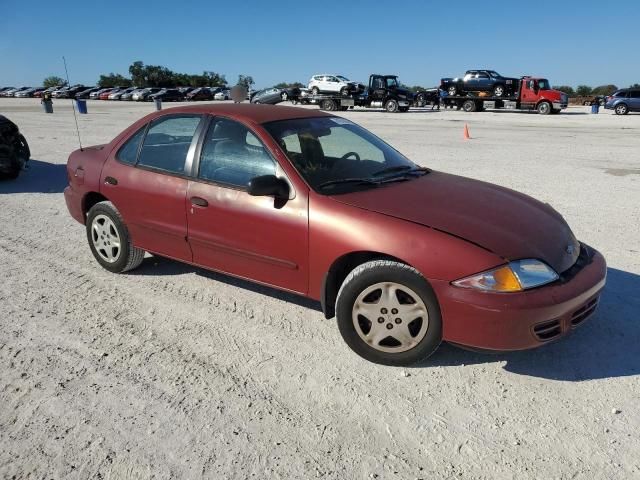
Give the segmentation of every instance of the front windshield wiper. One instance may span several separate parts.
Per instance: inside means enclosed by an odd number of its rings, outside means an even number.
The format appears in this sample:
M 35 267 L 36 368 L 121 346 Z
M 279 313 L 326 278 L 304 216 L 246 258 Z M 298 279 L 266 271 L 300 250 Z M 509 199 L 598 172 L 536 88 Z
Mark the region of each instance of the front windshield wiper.
M 380 183 L 378 180 L 374 180 L 367 178 L 344 178 L 340 179 L 336 179 L 324 182 L 318 185 L 317 188 L 321 189 L 330 186 L 341 184 L 353 183 L 358 184 L 367 184 L 376 185 Z
M 406 165 L 399 165 L 385 168 L 377 171 L 372 174 L 372 177 L 376 177 L 388 174 L 397 173 L 427 173 L 431 171 L 427 168 L 423 167 L 418 167 Z

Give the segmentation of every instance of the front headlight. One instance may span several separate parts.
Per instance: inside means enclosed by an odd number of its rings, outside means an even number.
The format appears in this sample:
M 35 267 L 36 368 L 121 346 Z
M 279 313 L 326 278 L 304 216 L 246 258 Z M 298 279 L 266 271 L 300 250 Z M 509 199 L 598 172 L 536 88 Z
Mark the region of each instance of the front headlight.
M 495 269 L 477 274 L 452 282 L 453 285 L 464 288 L 471 288 L 483 291 L 492 292 L 518 292 L 540 286 L 557 280 L 559 276 L 554 270 L 544 263 L 535 259 L 524 259 L 514 261 Z

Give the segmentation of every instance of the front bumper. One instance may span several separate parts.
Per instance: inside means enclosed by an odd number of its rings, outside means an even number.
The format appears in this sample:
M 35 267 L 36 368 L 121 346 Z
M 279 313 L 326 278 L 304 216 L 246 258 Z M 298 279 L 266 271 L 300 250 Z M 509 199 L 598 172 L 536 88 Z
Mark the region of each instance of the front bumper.
M 568 102 L 553 102 L 553 109 L 559 110 L 562 109 L 566 109 L 568 106 Z
M 82 200 L 79 195 L 75 192 L 71 186 L 67 186 L 64 190 L 64 196 L 67 207 L 69 212 L 73 218 L 81 224 L 85 224 L 85 218 L 82 209 Z
M 592 253 L 588 263 L 581 268 L 570 279 L 524 292 L 500 294 L 483 292 L 455 287 L 444 281 L 431 281 L 441 306 L 444 340 L 472 348 L 502 351 L 521 350 L 538 347 L 569 334 L 596 310 L 599 295 L 606 282 L 606 262 L 602 255 L 589 247 L 582 246 Z
M 402 107 L 409 107 L 411 104 L 411 102 L 406 100 L 399 100 L 398 103 L 399 106 Z

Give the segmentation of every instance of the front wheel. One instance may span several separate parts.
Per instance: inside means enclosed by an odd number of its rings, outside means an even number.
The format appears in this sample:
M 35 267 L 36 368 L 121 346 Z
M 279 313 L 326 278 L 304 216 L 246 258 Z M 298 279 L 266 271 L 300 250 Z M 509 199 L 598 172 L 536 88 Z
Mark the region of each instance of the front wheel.
M 95 258 L 103 268 L 114 273 L 122 273 L 137 268 L 142 262 L 144 258 L 144 250 L 135 247 L 132 242 L 127 228 L 119 212 L 111 202 L 99 202 L 90 209 L 86 221 L 86 232 L 90 248 Z
M 447 91 L 449 96 L 454 96 L 457 94 L 457 90 L 456 86 L 452 85 L 448 87 Z
M 385 110 L 390 113 L 394 113 L 398 111 L 399 109 L 399 105 L 397 101 L 392 99 L 389 99 L 385 104 Z
M 313 95 L 317 95 L 321 92 L 319 92 L 319 88 L 314 86 L 311 90 L 311 91 Z
M 539 114 L 543 115 L 547 115 L 552 112 L 552 107 L 550 103 L 545 101 L 543 101 L 538 105 L 537 110 Z
M 378 260 L 365 263 L 354 269 L 344 281 L 337 296 L 336 311 L 339 330 L 344 340 L 355 353 L 372 362 L 387 365 L 404 366 L 413 364 L 430 356 L 440 344 L 442 339 L 442 324 L 440 310 L 435 294 L 426 280 L 414 268 L 402 263 L 385 260 Z
M 505 91 L 505 89 L 503 85 L 496 85 L 493 90 L 493 95 L 496 97 L 501 97 L 504 95 Z

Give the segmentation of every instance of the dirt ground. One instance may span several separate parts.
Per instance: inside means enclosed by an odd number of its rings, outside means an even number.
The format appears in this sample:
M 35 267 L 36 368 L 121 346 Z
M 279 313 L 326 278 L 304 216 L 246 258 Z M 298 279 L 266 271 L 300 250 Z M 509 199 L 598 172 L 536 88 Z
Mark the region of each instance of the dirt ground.
M 414 110 L 404 115 L 362 110 L 340 113 L 375 132 L 418 163 L 514 188 L 552 204 L 566 218 L 579 239 L 601 250 L 609 264 L 608 283 L 596 315 L 567 339 L 533 351 L 493 355 L 478 354 L 443 345 L 431 359 L 414 368 L 400 369 L 369 364 L 352 353 L 341 340 L 334 320 L 326 320 L 313 302 L 157 257 L 148 257 L 139 270 L 118 276 L 101 269 L 91 256 L 83 228 L 68 215 L 62 193 L 66 180 L 64 162 L 78 143 L 69 101 L 55 101 L 53 115 L 42 114 L 37 99 L 0 99 L 0 112 L 17 122 L 31 145 L 33 162 L 18 180 L 0 184 L 0 477 L 46 479 L 202 478 L 221 479 L 437 479 L 621 479 L 640 477 L 640 116 L 588 115 L 588 107 L 576 107 L 555 116 L 508 112 L 473 113 Z M 89 101 L 89 115 L 79 116 L 81 140 L 86 145 L 106 142 L 153 107 L 149 104 Z M 473 139 L 462 140 L 465 122 Z

